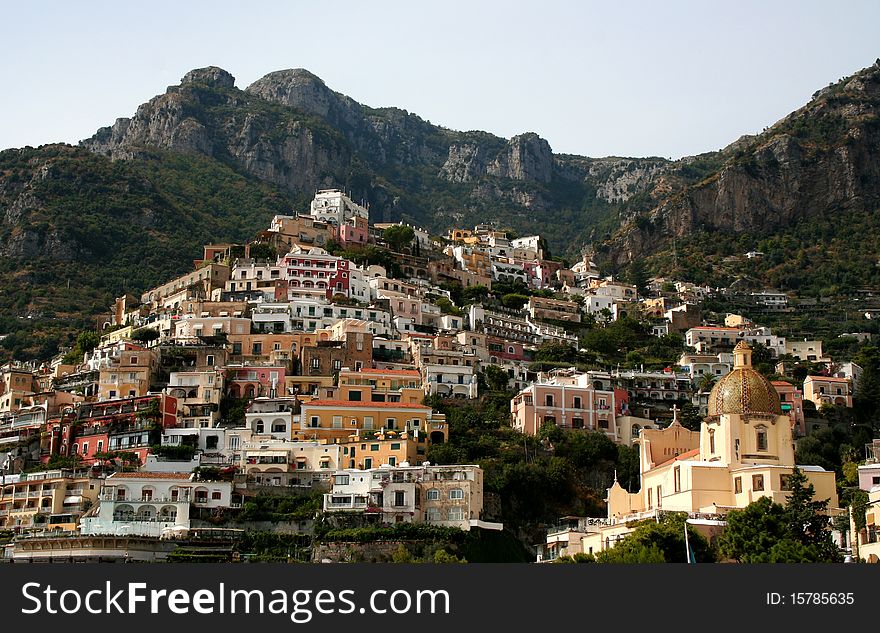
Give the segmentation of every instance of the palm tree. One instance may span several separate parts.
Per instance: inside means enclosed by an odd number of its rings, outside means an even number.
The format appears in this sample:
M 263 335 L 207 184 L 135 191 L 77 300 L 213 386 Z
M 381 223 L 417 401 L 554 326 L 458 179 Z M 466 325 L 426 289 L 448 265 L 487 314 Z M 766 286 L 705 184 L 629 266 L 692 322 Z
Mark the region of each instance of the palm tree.
M 711 374 L 705 374 L 700 377 L 699 383 L 699 392 L 710 392 L 716 381 L 715 376 Z

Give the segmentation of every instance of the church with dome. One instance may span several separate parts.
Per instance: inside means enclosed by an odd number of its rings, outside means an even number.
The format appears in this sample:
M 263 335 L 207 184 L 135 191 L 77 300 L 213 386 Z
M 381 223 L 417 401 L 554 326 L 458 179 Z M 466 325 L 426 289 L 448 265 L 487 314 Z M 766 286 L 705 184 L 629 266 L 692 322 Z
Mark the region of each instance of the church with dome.
M 676 412 L 673 422 L 664 429 L 642 431 L 639 438 L 641 486 L 640 492 L 630 493 L 616 481 L 607 493 L 607 524 L 583 539 L 584 552 L 595 553 L 608 547 L 632 530 L 625 523 L 655 516 L 662 511 L 689 512 L 694 518 L 694 524 L 707 526 L 708 535 L 724 526 L 723 515 L 731 509 L 742 508 L 764 496 L 784 505 L 790 488 L 789 481 L 795 465 L 795 457 L 791 418 L 782 412 L 779 396 L 772 384 L 752 367 L 752 350 L 746 342 L 740 342 L 734 349 L 734 369 L 715 384 L 710 394 L 707 414 L 698 433 L 681 426 Z M 819 466 L 799 466 L 815 489 L 815 500 L 829 500 L 829 509 L 838 508 L 835 475 Z

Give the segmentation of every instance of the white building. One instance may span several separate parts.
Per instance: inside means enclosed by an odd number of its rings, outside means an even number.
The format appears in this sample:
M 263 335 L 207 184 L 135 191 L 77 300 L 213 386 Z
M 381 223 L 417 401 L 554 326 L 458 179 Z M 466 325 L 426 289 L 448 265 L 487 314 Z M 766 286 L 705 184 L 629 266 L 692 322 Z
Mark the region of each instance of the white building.
M 255 435 L 267 435 L 280 440 L 291 440 L 294 420 L 294 411 L 297 405 L 297 398 L 271 398 L 259 397 L 253 400 L 245 414 L 246 421 L 245 426 Z
M 421 369 L 423 382 L 426 394 L 452 398 L 473 399 L 477 398 L 477 381 L 474 367 L 465 365 L 438 364 L 424 363 Z
M 310 206 L 310 213 L 315 219 L 339 226 L 351 223 L 356 216 L 369 221 L 369 212 L 367 208 L 355 203 L 341 191 L 337 189 L 318 190 Z
M 190 525 L 190 507 L 225 508 L 232 506 L 232 482 L 195 482 L 191 474 L 171 473 L 139 472 L 135 473 L 116 473 L 108 476 L 99 496 L 99 507 L 97 513 L 81 519 L 81 534 L 86 535 L 121 535 L 166 537 L 187 532 Z
M 331 492 L 324 495 L 324 512 L 349 512 L 379 515 L 382 523 L 410 522 L 452 527 L 469 530 L 473 527 L 501 530 L 502 524 L 483 522 L 483 474 L 479 466 L 470 465 L 433 466 L 426 463 L 420 466 L 403 465 L 395 467 L 386 466 L 367 470 L 340 470 L 333 474 Z

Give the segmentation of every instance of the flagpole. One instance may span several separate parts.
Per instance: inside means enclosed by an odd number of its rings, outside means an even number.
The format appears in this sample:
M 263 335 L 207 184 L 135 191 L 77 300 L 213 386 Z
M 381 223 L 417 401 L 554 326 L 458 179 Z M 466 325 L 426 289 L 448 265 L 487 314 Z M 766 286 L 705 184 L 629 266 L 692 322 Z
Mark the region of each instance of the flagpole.
M 687 563 L 692 564 L 696 564 L 696 560 L 694 555 L 690 548 L 689 544 L 689 540 L 687 526 L 687 520 L 685 520 L 684 525 L 686 552 Z

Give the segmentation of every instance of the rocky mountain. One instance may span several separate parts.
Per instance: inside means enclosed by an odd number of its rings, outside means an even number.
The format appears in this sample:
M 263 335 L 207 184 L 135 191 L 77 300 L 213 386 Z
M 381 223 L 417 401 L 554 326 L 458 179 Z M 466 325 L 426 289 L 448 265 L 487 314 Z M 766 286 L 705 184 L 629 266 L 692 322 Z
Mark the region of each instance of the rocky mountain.
M 816 286 L 808 275 L 817 265 L 793 264 L 806 251 L 814 250 L 825 260 L 831 257 L 835 270 L 821 274 L 831 285 L 847 283 L 847 276 L 857 285 L 877 282 L 876 216 L 880 205 L 880 59 L 874 65 L 815 93 L 811 102 L 756 135 L 741 138 L 714 158 L 721 163 L 697 182 L 671 191 L 655 191 L 659 178 L 653 178 L 655 189 L 639 208 L 631 209 L 618 232 L 600 249 L 606 263 L 621 268 L 634 260 L 649 257 L 662 270 L 673 272 L 670 250 L 675 240 L 675 259 L 691 268 L 690 275 L 712 277 L 705 265 L 713 267 L 715 279 L 724 269 L 722 259 L 739 256 L 752 249 L 764 252 L 763 264 L 750 272 L 786 289 Z M 737 270 L 728 270 L 727 278 L 736 276 Z
M 123 289 L 136 292 L 187 269 L 205 241 L 248 239 L 276 213 L 304 211 L 316 188 L 340 187 L 369 204 L 373 221 L 408 220 L 440 233 L 451 226 L 490 222 L 523 233 L 542 233 L 555 254 L 575 257 L 584 246 L 594 248 L 606 271 L 624 272 L 633 261 L 645 261 L 649 270 L 696 281 L 726 283 L 744 276 L 758 284 L 821 294 L 864 284 L 880 285 L 880 216 L 877 212 L 880 183 L 878 103 L 880 99 L 880 62 L 816 93 L 810 103 L 757 135 L 743 137 L 721 151 L 670 161 L 660 158 L 588 157 L 554 153 L 548 142 L 531 132 L 504 139 L 486 132 L 449 130 L 401 109 L 369 107 L 330 89 L 321 79 L 301 68 L 270 73 L 242 90 L 229 73 L 215 66 L 191 71 L 180 82 L 75 147 L 55 145 L 0 152 L 0 278 L 0 336 L 0 346 L 26 357 L 47 355 Z M 741 256 L 751 249 L 766 255 L 748 262 Z
M 398 108 L 370 108 L 330 89 L 320 78 L 301 68 L 267 74 L 243 90 L 236 89 L 232 75 L 215 67 L 189 71 L 182 81 L 140 107 L 131 119 L 120 119 L 81 143 L 83 147 L 113 159 L 136 160 L 143 147 L 211 157 L 247 175 L 299 194 L 321 187 L 342 187 L 369 203 L 377 220 L 407 219 L 439 231 L 453 223 L 500 220 L 518 230 L 534 230 L 533 226 L 562 225 L 549 242 L 559 252 L 576 252 L 587 237 L 572 240 L 571 225 L 583 233 L 614 215 L 613 206 L 650 188 L 666 163 L 659 159 L 594 159 L 555 155 L 547 141 L 532 132 L 505 139 L 481 132 L 456 132 L 433 124 Z

